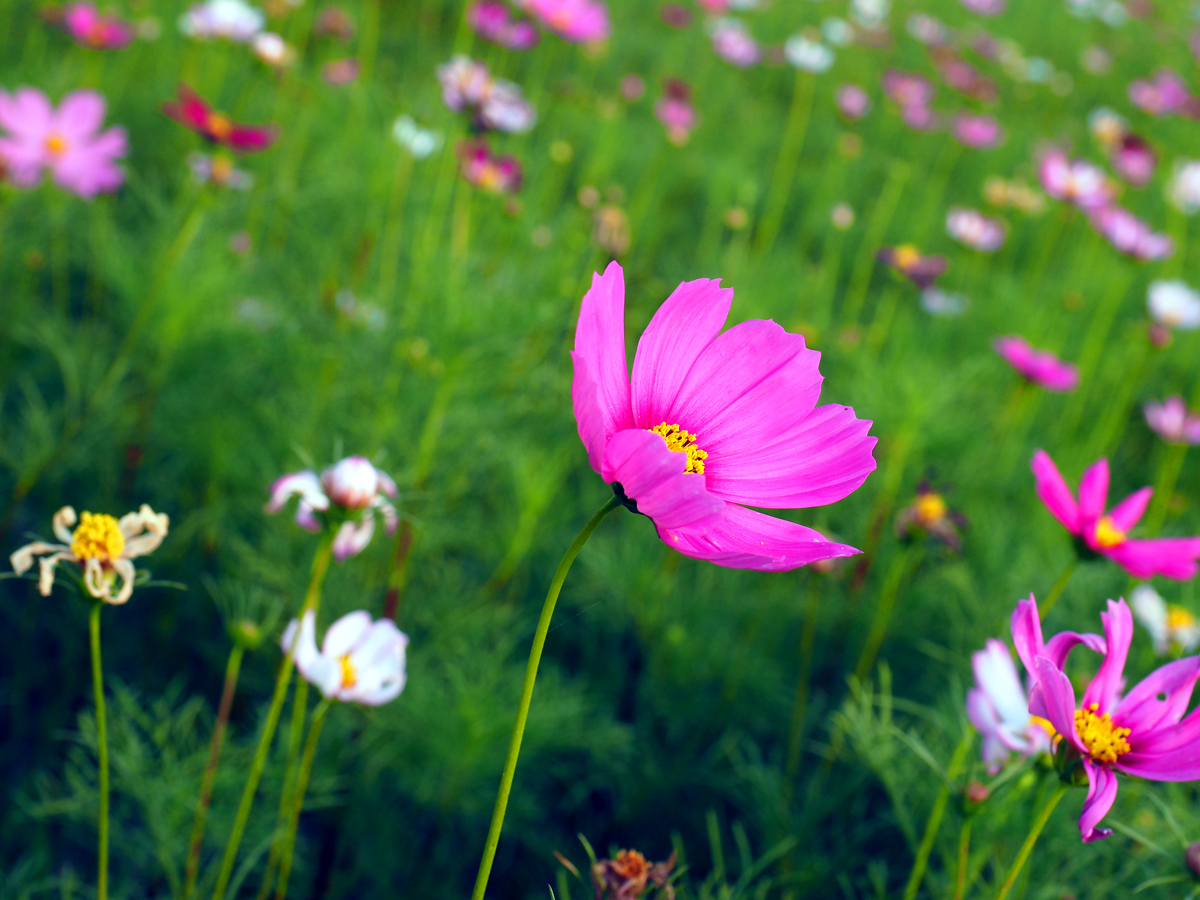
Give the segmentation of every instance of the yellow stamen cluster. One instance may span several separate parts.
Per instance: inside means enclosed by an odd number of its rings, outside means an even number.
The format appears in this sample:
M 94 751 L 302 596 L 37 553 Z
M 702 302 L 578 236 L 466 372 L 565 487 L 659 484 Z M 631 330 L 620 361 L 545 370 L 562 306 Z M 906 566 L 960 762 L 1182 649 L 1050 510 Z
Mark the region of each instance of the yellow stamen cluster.
M 948 508 L 943 498 L 938 493 L 929 492 L 918 494 L 914 507 L 914 511 L 917 522 L 925 528 L 935 525 L 947 516 Z
M 1109 712 L 1100 717 L 1096 713 L 1099 704 L 1093 703 L 1089 707 L 1075 711 L 1075 725 L 1077 733 L 1093 760 L 1113 764 L 1121 754 L 1129 752 L 1131 748 L 1126 739 L 1131 732 L 1130 728 L 1120 728 L 1113 725 Z
M 57 133 L 51 133 L 45 140 L 45 148 L 47 153 L 56 157 L 62 155 L 68 148 L 68 144 L 65 138 L 61 135 Z
M 1117 528 L 1110 517 L 1104 516 L 1096 524 L 1094 533 L 1096 542 L 1102 547 L 1109 548 L 1121 545 L 1126 539 L 1126 534 Z
M 911 269 L 919 263 L 922 257 L 920 251 L 913 245 L 909 244 L 905 244 L 896 247 L 893 252 L 893 259 L 896 266 L 902 270 L 906 271 Z
M 665 438 L 669 451 L 687 453 L 686 473 L 703 474 L 705 470 L 704 460 L 708 458 L 707 452 L 699 448 L 695 443 L 697 436 L 684 430 L 677 424 L 668 425 L 665 421 L 649 430 Z
M 1196 617 L 1188 610 L 1182 607 L 1175 605 L 1169 605 L 1168 610 L 1167 626 L 1169 630 L 1189 629 L 1194 627 L 1197 623 Z
M 227 138 L 231 135 L 233 128 L 233 123 L 228 117 L 220 113 L 213 112 L 208 114 L 206 122 L 206 128 L 213 137 L 218 140 L 223 140 Z
M 70 548 L 73 555 L 82 560 L 96 559 L 103 563 L 110 562 L 119 558 L 125 547 L 125 538 L 120 529 L 117 519 L 107 514 L 96 514 L 84 511 L 81 516 L 80 522 L 73 532 Z
M 349 655 L 339 657 L 342 675 L 342 688 L 353 688 L 357 683 L 357 671 Z

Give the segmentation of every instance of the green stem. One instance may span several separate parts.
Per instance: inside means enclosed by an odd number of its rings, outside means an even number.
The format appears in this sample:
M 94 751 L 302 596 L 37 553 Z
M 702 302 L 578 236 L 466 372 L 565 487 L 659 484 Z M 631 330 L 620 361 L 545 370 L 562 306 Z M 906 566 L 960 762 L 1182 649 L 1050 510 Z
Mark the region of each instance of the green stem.
M 967 730 L 956 749 L 946 774 L 946 779 L 934 803 L 903 896 L 903 900 L 915 900 L 920 883 L 925 873 L 935 838 L 940 827 L 950 795 L 952 785 L 973 742 L 973 733 Z
M 802 149 L 812 104 L 815 79 L 811 74 L 801 69 L 797 69 L 792 103 L 782 139 L 779 154 L 767 197 L 767 205 L 754 244 L 754 254 L 760 257 L 769 253 L 779 232 Z
M 1066 587 L 1077 566 L 1079 561 L 1077 556 L 1072 556 L 1071 560 L 1064 569 L 1040 606 L 1040 617 L 1043 621 L 1054 606 Z
M 471 900 L 483 900 L 501 831 L 514 776 L 543 647 L 557 600 L 566 577 L 577 555 L 605 516 L 621 505 L 620 500 L 614 495 L 591 518 L 579 533 L 564 555 L 551 581 L 534 636 L 513 730 L 495 805 Z
M 873 623 L 855 669 L 856 676 L 861 682 L 866 679 L 873 667 L 885 636 L 900 586 L 911 557 L 917 560 L 913 568 L 919 565 L 924 551 L 923 545 L 914 543 L 903 548 L 894 556 L 881 590 L 880 598 Z
M 89 623 L 94 697 L 95 695 L 99 802 L 98 825 L 98 857 L 97 900 L 107 900 L 108 888 L 109 804 L 109 768 L 106 717 L 102 670 L 100 635 L 100 614 L 103 603 L 93 600 L 91 604 Z
M 1036 817 L 1020 850 L 996 896 L 996 900 L 1004 900 L 1016 881 L 1036 842 L 1049 817 L 1068 788 L 1068 784 L 1060 781 L 1056 786 L 1054 791 Z
M 908 164 L 898 159 L 891 164 L 885 184 L 879 193 L 878 198 L 869 220 L 852 269 L 840 316 L 842 325 L 847 328 L 856 325 L 866 297 L 877 252 L 898 205 L 911 171 Z
M 287 754 L 284 771 L 284 777 L 274 835 L 263 877 L 263 881 L 257 896 L 259 900 L 263 900 L 269 895 L 273 878 L 283 853 L 286 839 L 287 824 L 292 816 L 292 803 L 300 756 L 308 698 L 308 682 L 299 678 L 293 698 L 293 713 L 289 734 Z
M 297 641 L 292 646 L 281 663 L 271 703 L 236 815 L 233 827 L 225 851 L 212 900 L 223 900 L 233 869 L 237 854 L 280 716 L 291 677 Z M 315 613 L 319 602 L 320 590 L 332 553 L 332 535 L 326 535 L 321 541 L 314 557 L 310 582 L 300 616 L 311 610 Z
M 818 577 L 810 572 L 799 647 L 800 670 L 797 681 L 790 727 L 786 762 L 785 797 L 785 808 L 789 808 L 795 778 L 798 772 L 801 753 L 803 730 L 807 710 L 819 609 Z
M 207 813 L 210 804 L 213 786 L 238 679 L 245 647 L 235 644 L 230 653 L 227 664 L 223 690 L 210 744 L 210 752 L 202 782 L 189 848 L 183 897 L 187 900 L 191 897 L 198 876 L 199 862 Z
M 964 818 L 960 832 L 957 861 L 957 868 L 953 900 L 963 900 L 966 886 L 966 879 L 968 867 L 971 830 L 971 818 Z
M 280 866 L 278 885 L 274 900 L 285 900 L 298 825 L 298 820 L 309 780 L 318 739 L 331 703 L 330 699 L 323 699 L 314 711 L 295 787 Z
M 1147 537 L 1155 537 L 1162 526 L 1188 449 L 1187 444 L 1171 444 L 1164 455 L 1154 489 L 1154 496 L 1145 521 L 1144 532 Z

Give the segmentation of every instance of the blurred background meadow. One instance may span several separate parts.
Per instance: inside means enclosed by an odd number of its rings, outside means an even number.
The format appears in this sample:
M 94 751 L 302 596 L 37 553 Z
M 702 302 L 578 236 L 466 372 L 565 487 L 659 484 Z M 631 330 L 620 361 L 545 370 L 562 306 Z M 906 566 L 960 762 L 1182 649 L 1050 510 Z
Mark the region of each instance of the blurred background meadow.
M 625 268 L 629 346 L 679 281 L 715 277 L 736 290 L 731 321 L 771 317 L 822 353 L 823 402 L 845 404 L 875 424 L 877 471 L 847 500 L 792 517 L 865 552 L 846 561 L 773 574 L 725 569 L 674 554 L 641 516 L 612 515 L 578 557 L 553 620 L 489 896 L 593 897 L 582 834 L 601 858 L 631 847 L 658 861 L 676 851 L 681 898 L 992 897 L 1054 777 L 1033 760 L 988 777 L 964 709 L 973 652 L 1007 632 L 1016 599 L 1047 594 L 1073 557 L 1071 539 L 1036 498 L 1028 461 L 1044 447 L 1071 483 L 1100 455 L 1111 460 L 1114 496 L 1157 485 L 1143 532 L 1182 536 L 1200 531 L 1196 457 L 1148 427 L 1142 404 L 1175 395 L 1200 405 L 1197 337 L 1184 313 L 1155 322 L 1147 300 L 1154 282 L 1196 282 L 1197 108 L 1196 8 L 1183 0 L 811 0 L 608 2 L 605 40 L 570 40 L 510 7 L 529 32 L 498 31 L 457 0 L 268 0 L 240 33 L 210 34 L 181 0 L 120 0 L 107 10 L 131 28 L 119 49 L 73 32 L 62 8 L 0 0 L 0 89 L 102 93 L 105 125 L 127 130 L 122 183 L 86 199 L 46 178 L 30 186 L 12 166 L 0 183 L 0 525 L 5 555 L 49 528 L 59 506 L 121 514 L 144 503 L 171 516 L 170 535 L 144 564 L 159 581 L 103 614 L 112 773 L 112 896 L 182 898 L 189 834 L 230 647 L 230 629 L 251 620 L 265 636 L 243 661 L 201 858 L 199 892 L 209 896 L 279 663 L 278 634 L 301 604 L 316 538 L 262 507 L 279 475 L 362 453 L 398 481 L 401 527 L 329 572 L 320 626 L 353 609 L 392 614 L 410 639 L 405 692 L 378 709 L 342 704 L 330 711 L 300 825 L 290 891 L 294 898 L 467 897 L 484 840 L 541 596 L 570 538 L 611 492 L 589 467 L 571 413 L 569 348 L 590 274 L 617 258 Z M 42 598 L 28 580 L 0 582 L 0 897 L 95 897 L 96 746 L 85 605 L 66 588 Z M 1183 847 L 1200 838 L 1195 788 L 1125 780 L 1104 842 L 1079 843 L 1077 790 L 1056 811 L 1013 897 L 1186 897 L 1194 890 Z M 1040 184 L 1040 161 L 1057 151 L 1095 164 L 1142 225 L 1104 224 Z M 1136 586 L 1114 563 L 1082 563 L 1047 619 L 1047 629 L 1096 630 L 1096 612 Z M 270 147 L 234 157 L 162 112 L 182 83 L 234 122 L 272 127 Z M 259 895 L 282 777 L 269 766 L 227 897 Z M 462 54 L 520 90 L 508 109 L 450 109 L 437 73 Z M 1012 334 L 1079 366 L 1077 389 L 1053 393 L 1023 381 L 992 346 Z M 933 529 L 903 512 L 933 491 L 949 511 Z M 1152 640 L 1139 630 L 1131 650 L 1131 680 L 1157 664 Z M 972 780 L 991 787 L 959 863 Z M 1165 601 L 1195 613 L 1192 583 L 1155 580 Z M 904 277 L 922 255 L 945 258 L 942 275 Z M 1184 310 L 1200 301 L 1168 283 Z

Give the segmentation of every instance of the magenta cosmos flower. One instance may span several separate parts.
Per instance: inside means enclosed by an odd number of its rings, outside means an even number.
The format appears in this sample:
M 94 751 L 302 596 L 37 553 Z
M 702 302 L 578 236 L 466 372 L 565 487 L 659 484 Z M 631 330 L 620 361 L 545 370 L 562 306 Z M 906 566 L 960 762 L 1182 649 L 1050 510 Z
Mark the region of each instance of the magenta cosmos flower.
M 10 171 L 13 182 L 23 187 L 31 187 L 37 183 L 44 169 L 48 169 L 58 186 L 88 200 L 100 193 L 115 191 L 123 183 L 124 173 L 115 161 L 127 155 L 128 145 L 125 129 L 118 126 L 101 131 L 106 111 L 105 97 L 94 91 L 80 90 L 66 95 L 56 110 L 44 93 L 25 86 L 10 96 L 0 90 L 0 126 L 6 133 L 0 137 L 0 159 Z
M 529 49 L 536 45 L 540 39 L 540 33 L 532 22 L 512 16 L 508 6 L 496 0 L 479 0 L 469 6 L 466 13 L 467 22 L 474 31 L 485 40 L 511 50 L 520 51 Z
M 688 84 L 677 79 L 666 79 L 663 86 L 664 90 L 663 97 L 655 104 L 655 114 L 659 121 L 666 127 L 668 138 L 674 145 L 681 146 L 687 142 L 697 122 L 697 115 L 691 100 L 691 90 Z
M 1162 403 L 1149 402 L 1145 404 L 1143 410 L 1146 421 L 1150 428 L 1166 441 L 1170 443 L 1195 445 L 1200 443 L 1200 415 L 1189 411 L 1183 398 L 1176 396 L 1171 396 Z
M 628 508 L 651 518 L 662 541 L 682 554 L 732 568 L 785 571 L 822 559 L 857 554 L 857 549 L 826 540 L 818 531 L 748 509 L 821 506 L 840 500 L 858 488 L 875 467 L 869 421 L 857 419 L 849 406 L 815 406 L 820 392 L 819 353 L 806 348 L 803 337 L 787 333 L 771 320 L 749 320 L 722 332 L 734 292 L 706 279 L 682 283 L 659 308 L 639 341 L 631 376 L 626 366 L 623 270 L 613 261 L 602 276 L 597 274 L 583 300 L 576 333 L 572 395 L 578 430 L 591 464 Z
M 461 173 L 466 181 L 476 187 L 491 193 L 508 194 L 516 193 L 520 189 L 523 173 L 520 162 L 514 156 L 494 154 L 485 139 L 460 142 L 457 150 L 461 160 Z
M 611 29 L 606 4 L 593 0 L 524 0 L 516 4 L 536 17 L 548 28 L 569 42 L 588 43 L 606 40 L 610 35 Z
M 969 148 L 983 149 L 997 146 L 1004 141 L 1004 131 L 993 117 L 986 115 L 977 115 L 963 112 L 956 115 L 952 121 L 951 130 L 953 135 L 958 142 Z
M 1158 117 L 1179 113 L 1192 116 L 1196 114 L 1197 100 L 1191 95 L 1182 79 L 1170 68 L 1162 68 L 1150 79 L 1136 80 L 1130 84 L 1128 93 L 1130 101 L 1144 111 Z
M 1180 782 L 1200 779 L 1200 750 L 1196 749 L 1200 731 L 1200 711 L 1185 716 L 1200 670 L 1200 657 L 1187 657 L 1160 667 L 1126 693 L 1124 670 L 1133 635 L 1134 621 L 1125 600 L 1109 601 L 1107 611 L 1101 614 L 1105 637 L 1062 633 L 1043 645 L 1038 610 L 1033 598 L 1019 603 L 1012 622 L 1014 640 L 1022 662 L 1037 682 L 1030 699 L 1030 714 L 1042 717 L 1052 725 L 1067 747 L 1059 747 L 1060 764 L 1066 767 L 1081 764 L 1088 777 L 1088 793 L 1078 822 L 1083 842 L 1094 842 L 1113 833 L 1097 826 L 1112 807 L 1118 790 L 1117 771 L 1159 782 Z M 1062 669 L 1068 652 L 1080 642 L 1104 658 L 1077 707 L 1074 686 Z
M 1103 171 L 1096 166 L 1082 159 L 1070 160 L 1061 150 L 1053 150 L 1044 155 L 1039 166 L 1039 177 L 1043 187 L 1051 197 L 1068 202 L 1084 210 L 1098 209 L 1108 206 L 1114 198 L 1114 191 Z
M 265 150 L 273 144 L 277 136 L 277 130 L 272 126 L 253 126 L 234 123 L 228 116 L 213 109 L 209 104 L 187 85 L 180 83 L 177 88 L 178 101 L 167 101 L 162 104 L 163 113 L 212 143 L 222 145 L 236 152 L 256 152 Z
M 1144 187 L 1153 176 L 1157 165 L 1157 155 L 1145 140 L 1134 134 L 1128 133 L 1123 135 L 1113 147 L 1110 156 L 1113 167 L 1122 178 L 1135 187 Z
M 118 19 L 100 14 L 94 4 L 89 2 L 76 2 L 66 5 L 63 16 L 63 25 L 66 30 L 80 45 L 94 49 L 121 49 L 133 41 L 134 33 L 132 27 Z
M 1185 582 L 1196 576 L 1200 557 L 1200 537 L 1180 537 L 1145 539 L 1130 539 L 1127 535 L 1141 519 L 1153 494 L 1153 488 L 1145 487 L 1126 498 L 1109 512 L 1105 511 L 1110 477 L 1108 461 L 1103 457 L 1082 474 L 1077 501 L 1050 456 L 1039 448 L 1031 462 L 1038 496 L 1052 514 L 1077 540 L 1077 548 L 1083 556 L 1102 555 L 1114 560 L 1134 578 L 1147 579 L 1157 575 Z
M 1077 367 L 1072 364 L 1066 363 L 1050 352 L 1036 350 L 1023 339 L 1017 336 L 1009 336 L 996 339 L 994 348 L 1017 372 L 1030 381 L 1052 391 L 1059 392 L 1071 392 L 1078 386 L 1079 374 Z

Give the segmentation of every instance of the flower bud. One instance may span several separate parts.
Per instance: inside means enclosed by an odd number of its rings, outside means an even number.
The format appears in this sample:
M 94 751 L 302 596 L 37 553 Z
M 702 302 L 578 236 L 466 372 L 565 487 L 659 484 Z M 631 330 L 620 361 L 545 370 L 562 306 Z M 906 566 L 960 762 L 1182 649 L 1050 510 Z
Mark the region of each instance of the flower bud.
M 990 791 L 985 785 L 978 781 L 973 780 L 965 787 L 965 796 L 968 801 L 973 804 L 980 804 L 987 800 L 990 795 Z
M 363 509 L 369 506 L 377 495 L 379 482 L 377 470 L 365 457 L 355 455 L 345 458 L 323 472 L 321 478 L 322 488 L 333 503 L 346 509 Z

